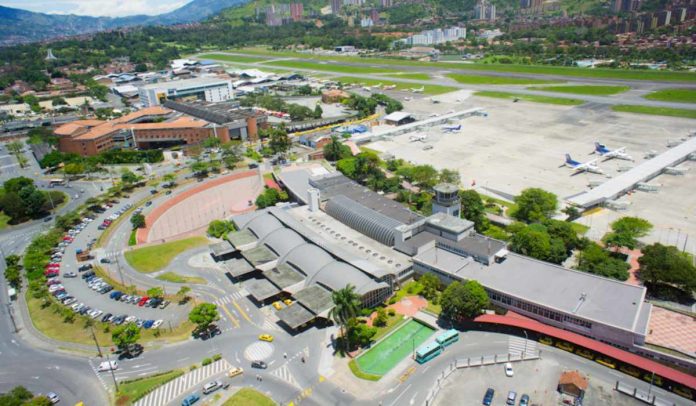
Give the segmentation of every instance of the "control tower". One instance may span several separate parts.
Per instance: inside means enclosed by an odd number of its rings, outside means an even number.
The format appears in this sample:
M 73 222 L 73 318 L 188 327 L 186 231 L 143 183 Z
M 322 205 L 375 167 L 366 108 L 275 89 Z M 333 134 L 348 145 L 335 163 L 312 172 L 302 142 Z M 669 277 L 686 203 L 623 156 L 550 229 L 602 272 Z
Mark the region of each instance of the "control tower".
M 461 211 L 461 202 L 459 196 L 459 190 L 457 186 L 449 183 L 442 183 L 434 186 L 435 194 L 435 199 L 432 203 L 432 210 L 433 214 L 440 213 L 444 213 L 456 217 L 460 217 Z

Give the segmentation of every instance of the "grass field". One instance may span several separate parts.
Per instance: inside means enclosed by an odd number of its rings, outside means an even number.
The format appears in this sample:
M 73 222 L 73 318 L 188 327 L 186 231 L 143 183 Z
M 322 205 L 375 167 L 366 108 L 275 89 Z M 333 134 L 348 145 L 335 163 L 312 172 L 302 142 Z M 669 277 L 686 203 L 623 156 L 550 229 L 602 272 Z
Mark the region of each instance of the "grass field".
M 678 117 L 685 118 L 696 119 L 696 110 L 671 108 L 665 108 L 645 106 L 623 105 L 612 106 L 612 110 L 618 112 L 622 112 L 642 114 L 655 115 Z
M 580 105 L 586 102 L 583 101 L 569 98 L 561 98 L 533 95 L 524 95 L 504 92 L 488 91 L 478 91 L 473 94 L 477 96 L 510 99 L 517 99 L 524 101 L 539 103 L 553 104 L 571 106 Z
M 423 94 L 436 95 L 451 92 L 457 90 L 457 88 L 447 86 L 424 84 L 420 85 L 411 83 L 393 82 L 386 80 L 367 79 L 355 77 L 344 76 L 332 79 L 344 83 L 349 83 L 358 84 L 362 86 L 374 86 L 381 83 L 383 85 L 390 86 L 395 85 L 397 90 L 403 90 L 407 91 L 413 88 L 419 88 L 422 86 L 424 89 Z
M 167 266 L 172 259 L 183 252 L 190 249 L 206 244 L 209 241 L 203 237 L 192 237 L 189 238 L 170 242 L 141 248 L 126 252 L 125 257 L 129 264 L 139 272 L 146 273 L 151 273 L 162 269 Z
M 3 212 L 0 212 L 0 230 L 1 230 L 8 226 L 8 222 L 12 219 Z
M 608 79 L 631 80 L 664 81 L 675 81 L 692 82 L 696 81 L 696 73 L 667 71 L 635 70 L 600 68 L 592 69 L 573 67 L 538 65 L 494 64 L 473 63 L 461 65 L 460 69 L 486 71 L 533 74 L 554 75 L 572 77 L 603 78 Z M 449 63 L 426 62 L 397 59 L 330 56 L 322 56 L 285 51 L 281 52 L 275 52 L 262 48 L 248 48 L 231 51 L 246 54 L 303 58 L 319 60 L 340 60 L 350 62 L 356 62 L 400 66 L 445 66 L 452 68 Z
M 199 277 L 195 277 L 181 275 L 173 272 L 166 272 L 157 276 L 156 279 L 170 282 L 174 283 L 201 284 L 206 284 L 206 279 Z
M 165 372 L 130 381 L 120 383 L 116 403 L 118 405 L 130 405 L 146 395 L 153 390 L 162 385 L 184 374 L 184 371 L 180 370 L 173 370 L 171 371 Z
M 397 78 L 399 78 L 415 80 L 431 80 L 431 79 L 430 75 L 423 73 L 399 73 L 391 75 Z
M 537 79 L 521 78 L 505 77 L 493 76 L 477 75 L 455 74 L 447 74 L 448 77 L 455 80 L 460 83 L 465 84 L 476 84 L 499 85 L 519 85 L 534 84 L 557 83 L 559 81 L 553 81 Z
M 340 73 L 353 74 L 393 73 L 398 72 L 394 70 L 385 68 L 375 68 L 368 66 L 349 66 L 333 64 L 324 64 L 312 62 L 287 60 L 283 60 L 279 61 L 276 61 L 265 63 L 266 66 L 277 66 L 289 68 L 314 70 Z
M 375 375 L 383 375 L 390 371 L 392 368 L 413 351 L 413 346 L 418 347 L 430 337 L 435 330 L 415 320 L 411 320 L 404 324 L 383 340 L 372 347 L 368 351 L 361 355 L 356 360 L 357 364 L 363 372 Z
M 199 57 L 197 58 L 204 59 L 218 60 L 235 63 L 253 63 L 262 62 L 268 59 L 266 58 L 255 57 L 245 56 L 231 55 L 221 54 L 205 54 L 197 56 Z
M 273 406 L 277 403 L 264 394 L 252 388 L 242 388 L 231 397 L 224 402 L 222 406 Z
M 605 86 L 580 85 L 576 86 L 556 86 L 530 87 L 527 89 L 551 92 L 575 94 L 604 96 L 618 94 L 630 90 L 630 86 Z
M 654 100 L 659 101 L 676 102 L 683 103 L 696 103 L 696 89 L 683 89 L 676 88 L 672 89 L 665 89 L 653 92 L 645 96 L 646 99 Z

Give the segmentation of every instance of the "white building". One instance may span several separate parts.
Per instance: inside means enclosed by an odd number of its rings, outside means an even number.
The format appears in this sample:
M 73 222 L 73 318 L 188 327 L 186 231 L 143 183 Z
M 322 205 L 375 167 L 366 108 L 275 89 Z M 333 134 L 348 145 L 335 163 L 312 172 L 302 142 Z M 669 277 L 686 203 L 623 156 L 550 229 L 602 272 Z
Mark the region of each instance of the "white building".
M 407 45 L 432 45 L 455 41 L 466 38 L 466 27 L 458 27 L 453 27 L 442 29 L 436 29 L 423 31 L 419 34 L 415 34 L 413 35 L 395 42 L 401 42 Z
M 159 83 L 152 84 L 139 87 L 138 92 L 141 104 L 146 107 L 159 105 L 165 100 L 193 96 L 208 102 L 219 102 L 228 100 L 233 98 L 233 89 L 231 81 L 222 79 L 201 77 L 197 78 Z

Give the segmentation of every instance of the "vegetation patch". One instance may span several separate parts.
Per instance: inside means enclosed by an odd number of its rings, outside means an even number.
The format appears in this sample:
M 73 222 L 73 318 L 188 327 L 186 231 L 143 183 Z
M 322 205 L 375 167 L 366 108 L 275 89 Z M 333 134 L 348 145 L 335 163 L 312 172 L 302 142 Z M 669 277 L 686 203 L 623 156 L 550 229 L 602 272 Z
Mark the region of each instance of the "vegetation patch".
M 0 212 L 0 230 L 4 229 L 8 224 L 11 219 L 9 216 L 7 216 L 4 212 Z
M 514 93 L 491 91 L 479 91 L 474 93 L 477 96 L 519 100 L 530 102 L 551 104 L 573 106 L 584 104 L 585 102 L 581 100 L 568 98 L 561 98 L 545 96 L 516 94 Z
M 144 273 L 151 273 L 162 269 L 168 265 L 174 257 L 187 250 L 206 244 L 209 241 L 204 237 L 192 237 L 189 238 L 132 250 L 125 253 L 125 258 L 131 266 L 139 272 Z
M 530 87 L 529 90 L 535 90 L 551 92 L 566 93 L 572 94 L 593 95 L 604 96 L 618 94 L 630 90 L 630 86 L 605 86 L 579 85 L 577 86 L 554 86 L 534 87 Z
M 467 84 L 476 84 L 499 85 L 516 85 L 535 84 L 554 83 L 558 83 L 558 81 L 526 78 L 520 78 L 497 76 L 474 75 L 460 74 L 447 74 L 448 77 L 460 83 Z
M 125 381 L 120 383 L 118 395 L 115 403 L 120 406 L 130 405 L 131 404 L 142 398 L 157 388 L 174 379 L 184 374 L 184 371 L 177 369 L 133 380 Z
M 129 237 L 128 244 L 130 246 L 135 246 L 137 243 L 136 235 L 137 233 L 137 229 L 133 229 L 135 230 L 132 230 Z
M 242 388 L 231 397 L 224 402 L 222 406 L 273 406 L 277 403 L 264 394 L 251 388 Z
M 206 280 L 203 278 L 195 276 L 188 276 L 182 275 L 172 272 L 166 272 L 157 276 L 156 279 L 160 280 L 174 283 L 201 284 L 206 284 Z
M 665 101 L 669 102 L 692 103 L 696 103 L 696 89 L 673 88 L 671 89 L 667 89 L 659 90 L 648 94 L 644 97 L 650 100 Z
M 362 371 L 358 365 L 355 359 L 349 361 L 348 365 L 352 373 L 357 377 L 361 379 L 372 381 L 377 381 L 382 378 L 380 375 L 376 375 L 367 373 Z
M 623 112 L 630 113 L 654 115 L 678 117 L 685 118 L 696 119 L 696 110 L 673 108 L 629 105 L 616 105 L 611 107 L 614 112 Z

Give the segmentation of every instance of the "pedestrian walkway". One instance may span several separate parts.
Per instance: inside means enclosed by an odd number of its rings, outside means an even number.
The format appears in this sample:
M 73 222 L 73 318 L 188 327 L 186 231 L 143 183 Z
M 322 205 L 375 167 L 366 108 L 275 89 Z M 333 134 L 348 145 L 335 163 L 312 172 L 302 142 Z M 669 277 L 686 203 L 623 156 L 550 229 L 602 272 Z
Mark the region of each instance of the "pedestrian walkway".
M 104 360 L 101 358 L 99 358 L 95 360 L 89 359 L 88 362 L 98 379 L 107 392 L 111 392 L 112 388 L 106 382 L 104 378 L 100 372 L 98 371 L 97 366 Z M 108 373 L 110 372 L 106 372 L 104 373 Z
M 239 300 L 246 296 L 246 294 L 244 290 L 240 290 L 231 294 L 220 297 L 214 302 L 216 305 L 229 304 L 236 300 Z
M 224 358 L 206 366 L 198 368 L 175 379 L 158 388 L 146 396 L 135 403 L 134 406 L 159 406 L 167 404 L 177 397 L 186 392 L 195 386 L 202 385 L 204 381 L 213 376 L 229 369 L 231 366 Z
M 298 388 L 302 388 L 297 382 L 293 376 L 286 362 L 280 367 L 272 371 L 271 374 L 276 377 Z
M 536 341 L 528 340 L 520 337 L 510 336 L 508 342 L 509 340 L 509 347 L 508 352 L 512 355 L 520 355 L 524 352 L 526 357 L 534 357 L 538 356 L 538 349 Z

